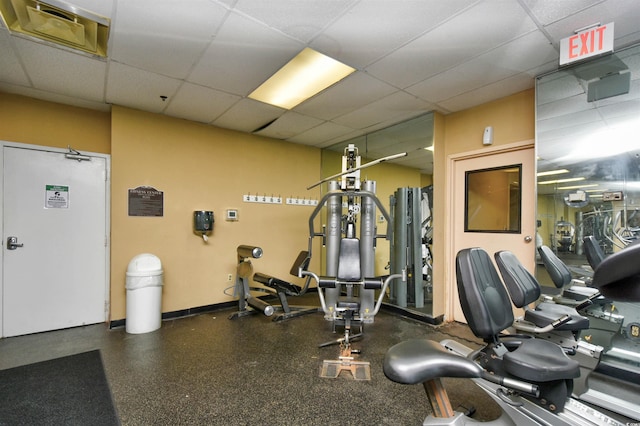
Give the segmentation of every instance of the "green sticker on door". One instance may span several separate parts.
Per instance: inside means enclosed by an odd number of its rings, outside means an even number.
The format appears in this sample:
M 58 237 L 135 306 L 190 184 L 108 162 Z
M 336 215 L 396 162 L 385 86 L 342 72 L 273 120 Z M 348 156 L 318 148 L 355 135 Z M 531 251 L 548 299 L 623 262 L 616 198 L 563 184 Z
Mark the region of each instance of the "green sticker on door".
M 66 209 L 69 207 L 69 187 L 61 185 L 46 185 L 45 192 L 45 208 Z

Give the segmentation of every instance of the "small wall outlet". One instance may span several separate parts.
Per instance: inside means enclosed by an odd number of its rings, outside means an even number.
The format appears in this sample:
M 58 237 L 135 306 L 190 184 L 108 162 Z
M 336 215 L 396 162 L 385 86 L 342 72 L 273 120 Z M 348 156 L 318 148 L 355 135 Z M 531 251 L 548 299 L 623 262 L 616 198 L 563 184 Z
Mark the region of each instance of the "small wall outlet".
M 228 274 L 227 282 L 228 281 L 232 281 L 232 274 Z

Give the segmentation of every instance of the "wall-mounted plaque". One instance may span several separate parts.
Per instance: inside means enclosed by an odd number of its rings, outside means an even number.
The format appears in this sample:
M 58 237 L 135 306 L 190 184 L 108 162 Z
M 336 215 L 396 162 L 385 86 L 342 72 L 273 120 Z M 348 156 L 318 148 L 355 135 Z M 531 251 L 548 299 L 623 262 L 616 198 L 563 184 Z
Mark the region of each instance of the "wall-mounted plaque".
M 139 187 L 128 190 L 128 216 L 163 217 L 163 192 L 148 186 L 139 186 Z

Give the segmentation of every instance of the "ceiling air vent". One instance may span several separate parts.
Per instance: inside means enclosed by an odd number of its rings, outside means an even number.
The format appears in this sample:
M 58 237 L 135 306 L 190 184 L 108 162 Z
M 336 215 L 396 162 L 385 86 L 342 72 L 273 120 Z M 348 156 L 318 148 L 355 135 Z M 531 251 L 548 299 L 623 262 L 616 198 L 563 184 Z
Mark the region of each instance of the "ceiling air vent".
M 110 21 L 106 18 L 57 0 L 50 0 L 46 3 L 33 0 L 0 0 L 0 13 L 7 27 L 11 32 L 34 37 L 102 57 L 106 57 Z

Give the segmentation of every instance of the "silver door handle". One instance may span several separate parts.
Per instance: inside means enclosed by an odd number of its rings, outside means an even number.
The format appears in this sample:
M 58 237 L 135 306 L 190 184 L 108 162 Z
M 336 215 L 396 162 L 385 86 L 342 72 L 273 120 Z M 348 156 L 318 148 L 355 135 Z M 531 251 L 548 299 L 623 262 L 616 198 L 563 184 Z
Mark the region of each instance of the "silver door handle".
M 531 236 L 528 235 L 524 237 L 524 241 L 527 243 L 529 243 L 533 240 Z
M 23 247 L 23 245 L 22 243 L 18 243 L 18 238 L 14 236 L 11 236 L 7 238 L 7 249 L 10 250 L 14 250 L 18 248 Z

